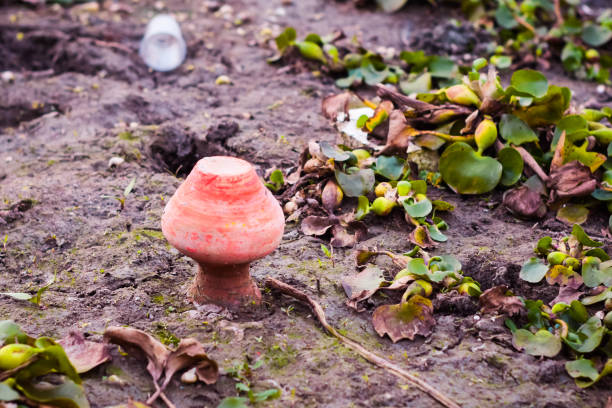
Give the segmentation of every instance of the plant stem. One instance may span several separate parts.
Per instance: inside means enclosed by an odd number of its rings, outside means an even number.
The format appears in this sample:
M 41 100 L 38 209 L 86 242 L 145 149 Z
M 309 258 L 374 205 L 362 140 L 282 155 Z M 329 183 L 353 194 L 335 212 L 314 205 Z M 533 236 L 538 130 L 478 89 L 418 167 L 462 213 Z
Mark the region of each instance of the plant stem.
M 543 182 L 548 183 L 549 177 L 542 169 L 530 153 L 523 148 L 519 146 L 512 146 L 521 156 L 523 160 L 538 176 Z
M 273 278 L 268 277 L 265 281 L 266 286 L 279 290 L 282 293 L 308 304 L 319 321 L 324 328 L 346 346 L 354 351 L 370 362 L 388 371 L 394 375 L 412 384 L 448 408 L 461 408 L 458 404 L 423 380 L 408 372 L 376 354 L 366 349 L 358 343 L 338 333 L 335 328 L 327 322 L 323 309 L 317 302 L 304 293 L 289 285 Z
M 421 135 L 425 135 L 430 134 L 441 138 L 447 141 L 454 142 L 472 142 L 474 139 L 474 135 L 460 136 L 451 135 L 439 132 L 433 131 L 428 131 L 422 130 L 424 131 L 418 131 L 413 134 L 416 136 Z

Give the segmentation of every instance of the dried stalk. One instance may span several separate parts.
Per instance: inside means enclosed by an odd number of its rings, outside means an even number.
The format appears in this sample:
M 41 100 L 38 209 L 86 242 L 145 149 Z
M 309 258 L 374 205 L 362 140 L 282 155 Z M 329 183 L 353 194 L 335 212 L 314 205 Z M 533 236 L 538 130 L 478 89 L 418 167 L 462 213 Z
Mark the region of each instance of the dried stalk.
M 424 381 L 413 375 L 396 365 L 366 349 L 358 343 L 342 335 L 332 326 L 327 321 L 322 307 L 314 300 L 304 293 L 289 285 L 273 278 L 268 277 L 265 281 L 266 286 L 279 290 L 282 293 L 308 304 L 311 308 L 319 321 L 324 328 L 346 346 L 354 351 L 370 362 L 388 371 L 394 375 L 402 379 L 407 381 L 436 400 L 447 408 L 461 408 L 459 405 Z
M 549 177 L 542 169 L 530 153 L 526 151 L 523 147 L 517 146 L 511 146 L 518 151 L 521 156 L 523 160 L 538 176 L 544 183 L 548 182 Z

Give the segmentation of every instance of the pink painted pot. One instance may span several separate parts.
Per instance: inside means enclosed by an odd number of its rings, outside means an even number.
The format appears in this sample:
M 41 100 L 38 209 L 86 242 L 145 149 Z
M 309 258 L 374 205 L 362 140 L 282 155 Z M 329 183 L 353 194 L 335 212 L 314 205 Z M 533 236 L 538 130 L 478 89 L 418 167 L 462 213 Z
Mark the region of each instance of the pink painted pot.
M 284 217 L 280 205 L 260 180 L 251 164 L 241 159 L 221 156 L 214 156 L 201 159 L 165 207 L 162 217 L 162 231 L 169 242 L 182 253 L 194 259 L 199 265 L 198 272 L 190 291 L 191 297 L 198 303 L 213 303 L 233 308 L 253 303 L 260 304 L 261 294 L 249 275 L 249 263 L 270 253 L 279 245 L 284 229 Z

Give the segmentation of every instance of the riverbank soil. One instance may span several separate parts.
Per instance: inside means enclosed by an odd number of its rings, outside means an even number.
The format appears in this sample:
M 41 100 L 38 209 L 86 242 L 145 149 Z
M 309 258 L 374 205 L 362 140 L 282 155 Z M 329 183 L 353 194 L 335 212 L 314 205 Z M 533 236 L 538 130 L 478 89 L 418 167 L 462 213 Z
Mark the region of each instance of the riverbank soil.
M 321 240 L 303 235 L 295 223 L 289 223 L 278 251 L 252 265 L 251 272 L 264 294 L 264 309 L 254 315 L 232 314 L 211 306 L 196 307 L 185 299 L 196 265 L 168 245 L 159 228 L 163 207 L 199 157 L 221 154 L 242 157 L 253 163 L 262 175 L 266 169 L 294 167 L 308 139 L 336 141 L 337 133 L 320 113 L 321 98 L 338 90 L 332 80 L 305 69 L 267 64 L 266 59 L 276 52 L 264 41 L 269 32 L 277 33 L 287 26 L 295 27 L 300 36 L 342 29 L 348 37 L 356 36 L 367 48 L 392 47 L 400 51 L 416 40 L 447 46 L 455 40 L 439 30 L 450 18 L 463 19 L 456 7 L 410 4 L 395 15 L 356 7 L 350 2 L 258 0 L 231 0 L 224 3 L 194 0 L 157 2 L 144 0 L 122 2 L 96 11 L 86 7 L 30 6 L 0 1 L 0 71 L 13 71 L 14 81 L 0 83 L 0 273 L 0 291 L 31 292 L 56 277 L 39 306 L 0 296 L 0 319 L 13 319 L 29 334 L 61 338 L 73 330 L 83 331 L 89 339 L 101 340 L 105 327 L 125 324 L 148 332 L 170 345 L 187 336 L 203 342 L 224 373 L 244 362 L 264 361 L 250 379 L 255 389 L 281 388 L 282 397 L 260 405 L 273 407 L 439 407 L 435 400 L 355 354 L 324 331 L 307 307 L 274 291 L 262 290 L 265 277 L 271 276 L 303 290 L 323 305 L 329 321 L 342 333 L 426 381 L 464 407 L 605 407 L 612 384 L 610 376 L 588 390 L 579 389 L 564 370 L 565 356 L 543 360 L 515 351 L 502 319 L 479 315 L 476 301 L 444 304 L 435 312 L 436 325 L 430 338 L 393 342 L 375 333 L 370 318 L 376 305 L 389 302 L 385 294 L 376 294 L 361 314 L 346 306 L 340 279 L 356 272 L 353 249 L 335 250 L 333 262 L 321 252 Z M 557 238 L 567 235 L 571 228 L 555 220 L 552 212 L 540 223 L 516 220 L 501 205 L 501 192 L 475 197 L 461 197 L 445 189 L 432 189 L 431 196 L 454 203 L 457 209 L 446 217 L 449 240 L 436 248 L 434 254 L 453 254 L 462 262 L 464 273 L 480 282 L 483 289 L 506 283 L 516 294 L 551 300 L 556 294 L 518 281 L 519 266 L 532 255 L 534 243 L 544 234 Z M 113 359 L 83 376 L 86 391 L 93 408 L 126 403 L 129 397 L 144 401 L 154 390 L 144 361 L 113 351 Z M 187 60 L 172 73 L 151 73 L 137 55 L 138 43 L 152 14 L 168 10 L 178 16 L 188 47 Z M 234 378 L 223 374 L 215 385 L 185 385 L 175 378 L 165 392 L 178 408 L 215 407 L 224 397 L 237 395 Z M 398 214 L 382 221 L 371 218 L 368 239 L 359 245 L 401 252 L 409 251 L 408 226 Z M 547 73 L 551 83 L 570 86 L 577 104 L 594 99 L 597 84 L 571 80 L 554 64 Z M 600 234 L 608 216 L 597 213 L 583 226 L 610 249 L 610 241 Z M 231 85 L 214 84 L 219 75 L 229 76 Z M 473 59 L 468 48 L 457 46 L 462 58 Z M 135 177 L 135 184 L 121 205 L 124 190 Z M 112 157 L 121 157 L 125 162 L 109 166 Z

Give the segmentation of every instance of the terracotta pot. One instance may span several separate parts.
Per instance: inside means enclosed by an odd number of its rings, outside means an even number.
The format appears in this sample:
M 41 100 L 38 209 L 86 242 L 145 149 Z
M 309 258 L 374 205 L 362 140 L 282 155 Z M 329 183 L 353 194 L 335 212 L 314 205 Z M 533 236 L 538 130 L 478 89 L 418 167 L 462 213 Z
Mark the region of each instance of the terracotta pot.
M 232 308 L 261 303 L 261 293 L 249 275 L 249 263 L 274 251 L 279 244 L 284 230 L 284 217 L 280 205 L 260 180 L 251 164 L 241 159 L 221 156 L 214 156 L 201 159 L 165 207 L 162 217 L 162 231 L 170 243 L 182 253 L 194 259 L 200 265 L 189 294 L 196 303 L 212 303 Z

